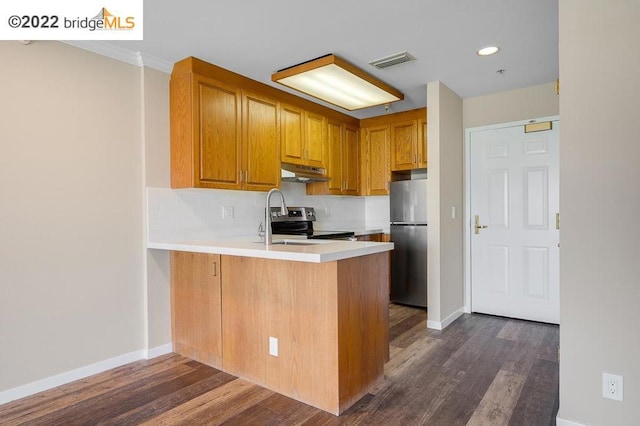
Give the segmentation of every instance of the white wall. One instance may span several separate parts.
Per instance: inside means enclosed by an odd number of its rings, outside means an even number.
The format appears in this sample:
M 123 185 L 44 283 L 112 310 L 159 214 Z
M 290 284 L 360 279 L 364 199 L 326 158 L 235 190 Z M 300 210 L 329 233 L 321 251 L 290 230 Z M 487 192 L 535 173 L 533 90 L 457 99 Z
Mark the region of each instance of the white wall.
M 140 69 L 142 76 L 143 121 L 144 131 L 143 135 L 144 153 L 144 161 L 142 166 L 144 170 L 144 186 L 162 187 L 166 188 L 170 187 L 169 94 L 169 83 L 170 75 L 147 67 Z M 160 347 L 170 344 L 171 340 L 170 307 L 169 255 L 166 251 L 142 249 L 146 267 L 146 275 L 143 283 L 145 295 L 145 319 L 146 334 L 145 349 L 153 351 Z M 145 223 L 145 235 L 147 231 L 147 203 L 145 202 L 141 212 Z
M 0 45 L 0 132 L 0 379 L 0 392 L 60 373 L 142 349 L 144 342 L 142 277 L 143 268 L 142 169 L 140 78 L 139 68 L 109 59 L 56 42 L 35 42 L 27 46 L 4 40 Z
M 462 100 L 440 81 L 427 84 L 428 148 L 429 167 L 427 183 L 428 209 L 428 257 L 427 261 L 428 303 L 428 320 L 427 325 L 431 328 L 442 328 L 462 313 L 464 303 L 463 262 L 463 239 L 462 214 L 458 214 L 455 219 L 451 219 L 451 208 L 455 207 L 458 212 L 463 213 L 463 159 Z
M 560 42 L 560 112 L 562 124 L 560 132 L 560 201 L 562 214 L 560 264 L 561 293 L 560 326 L 560 418 L 590 425 L 637 425 L 640 418 L 640 253 L 640 141 L 637 121 L 640 110 L 640 53 L 637 43 L 640 38 L 640 2 L 623 0 L 563 0 L 559 2 Z M 602 375 L 604 371 L 624 376 L 624 403 L 601 397 Z
M 526 120 L 540 117 L 555 116 L 559 114 L 559 98 L 555 92 L 555 82 L 534 86 L 487 95 L 463 99 L 463 118 L 464 128 L 476 127 L 480 126 Z
M 258 225 L 264 221 L 265 192 L 200 189 L 187 189 L 173 190 L 165 188 L 148 188 L 149 222 L 149 241 L 158 241 L 179 238 L 220 238 L 238 236 L 257 235 Z M 358 230 L 368 228 L 383 228 L 379 215 L 373 215 L 370 221 L 374 226 L 368 226 L 365 213 L 365 197 L 315 196 L 307 196 L 304 184 L 283 182 L 281 189 L 289 206 L 310 206 L 315 207 L 317 218 L 314 228 L 324 230 Z M 222 212 L 224 206 L 233 207 L 234 218 L 224 218 Z M 388 201 L 380 200 L 380 209 L 386 209 L 388 218 Z M 388 229 L 388 220 L 384 223 Z

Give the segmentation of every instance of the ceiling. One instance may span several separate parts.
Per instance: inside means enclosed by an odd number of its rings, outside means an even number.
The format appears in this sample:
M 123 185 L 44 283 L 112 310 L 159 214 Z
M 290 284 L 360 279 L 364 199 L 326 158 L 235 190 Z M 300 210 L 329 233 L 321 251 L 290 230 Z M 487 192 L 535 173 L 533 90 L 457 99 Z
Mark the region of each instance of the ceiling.
M 174 63 L 188 56 L 194 56 L 264 83 L 298 94 L 271 81 L 271 74 L 278 70 L 330 53 L 334 53 L 405 93 L 405 100 L 391 104 L 390 113 L 426 106 L 426 83 L 439 80 L 463 98 L 471 97 L 555 81 L 558 76 L 558 0 L 325 0 L 312 2 L 308 0 L 217 0 L 156 0 L 146 2 L 144 18 L 144 41 L 112 41 L 113 45 Z M 407 50 L 418 60 L 382 70 L 373 69 L 369 61 Z M 380 115 L 386 111 L 381 106 L 350 112 L 328 104 L 323 104 L 358 118 Z M 478 57 L 475 51 L 489 45 L 499 45 L 502 51 L 490 57 Z M 507 70 L 502 74 L 496 73 L 501 69 Z

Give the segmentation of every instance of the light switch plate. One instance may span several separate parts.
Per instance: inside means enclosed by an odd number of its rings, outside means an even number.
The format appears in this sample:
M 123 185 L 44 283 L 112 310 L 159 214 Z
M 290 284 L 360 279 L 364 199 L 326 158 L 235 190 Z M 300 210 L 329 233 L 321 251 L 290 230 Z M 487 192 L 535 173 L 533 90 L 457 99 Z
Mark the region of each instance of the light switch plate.
M 234 213 L 233 206 L 226 206 L 222 207 L 222 215 L 223 219 L 233 219 L 234 215 Z

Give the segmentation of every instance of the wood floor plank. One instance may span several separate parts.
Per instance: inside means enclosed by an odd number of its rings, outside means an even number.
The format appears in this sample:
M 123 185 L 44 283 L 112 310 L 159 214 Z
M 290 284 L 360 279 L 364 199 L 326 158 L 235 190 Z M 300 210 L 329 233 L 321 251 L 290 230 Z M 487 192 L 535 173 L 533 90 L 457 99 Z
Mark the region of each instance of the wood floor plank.
M 166 412 L 208 392 L 236 379 L 235 377 L 223 372 L 215 370 L 212 375 L 185 387 L 174 390 L 167 390 L 166 394 L 145 404 L 139 406 L 107 421 L 103 424 L 116 426 L 135 425 L 142 423 L 155 417 L 160 413 Z M 213 369 L 212 367 L 206 367 Z
M 117 388 L 122 387 L 178 365 L 191 363 L 189 359 L 169 354 L 150 360 L 144 360 L 138 361 L 64 385 L 64 387 L 59 387 L 36 394 L 28 398 L 20 399 L 0 406 L 0 418 L 10 422 L 16 419 L 25 422 L 32 418 L 39 417 L 82 400 L 103 394 Z M 34 413 L 35 406 L 38 412 Z
M 498 426 L 507 425 L 514 409 L 525 381 L 525 376 L 501 369 L 495 377 L 492 383 L 468 422 L 466 426 Z
M 236 379 L 198 397 L 141 424 L 150 426 L 155 425 L 165 425 L 220 424 L 273 394 L 273 392 L 250 383 L 241 379 Z
M 214 374 L 210 369 L 205 369 L 203 365 L 194 368 L 182 363 L 173 368 L 158 373 L 146 378 L 112 390 L 108 392 L 82 400 L 72 405 L 65 407 L 41 417 L 30 420 L 29 425 L 75 424 L 77 425 L 84 424 L 88 425 L 106 421 L 111 418 L 116 417 L 138 406 L 143 405 L 161 396 L 168 389 L 176 389 L 192 383 L 204 377 Z
M 558 384 L 558 367 L 557 363 L 544 360 L 536 360 L 523 386 L 520 396 L 514 409 L 509 424 L 514 426 L 527 424 L 536 425 L 544 425 L 555 424 L 555 417 L 558 407 L 558 395 L 559 391 Z
M 423 425 L 507 424 L 516 425 L 553 425 L 558 406 L 558 348 L 559 334 L 557 326 L 476 314 L 464 314 L 443 331 L 427 330 L 425 311 L 391 304 L 389 314 L 393 337 L 390 343 L 390 360 L 385 366 L 384 378 L 378 381 L 367 394 L 339 417 L 335 416 L 175 354 L 134 363 L 45 392 L 0 406 L 0 424 L 58 425 L 181 425 Z

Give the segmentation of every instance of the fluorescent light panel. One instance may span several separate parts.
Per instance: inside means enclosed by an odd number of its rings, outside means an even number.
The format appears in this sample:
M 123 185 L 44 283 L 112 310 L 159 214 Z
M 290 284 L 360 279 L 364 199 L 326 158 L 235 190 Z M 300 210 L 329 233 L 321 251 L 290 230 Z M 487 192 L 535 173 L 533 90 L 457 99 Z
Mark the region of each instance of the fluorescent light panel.
M 294 89 L 343 108 L 350 111 L 394 102 L 404 98 L 402 93 L 349 64 L 332 55 L 324 57 L 284 70 L 272 75 L 272 80 Z

